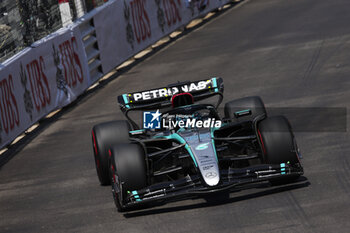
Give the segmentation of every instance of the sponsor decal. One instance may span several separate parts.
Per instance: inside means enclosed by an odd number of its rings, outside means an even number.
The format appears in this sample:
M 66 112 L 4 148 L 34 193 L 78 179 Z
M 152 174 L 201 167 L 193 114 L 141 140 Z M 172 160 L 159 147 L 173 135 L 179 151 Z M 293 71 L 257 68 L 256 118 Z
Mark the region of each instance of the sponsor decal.
M 205 177 L 211 179 L 216 177 L 217 175 L 217 173 L 213 172 L 207 172 L 205 175 Z
M 165 22 L 164 12 L 162 8 L 161 7 L 161 0 L 155 0 L 157 7 L 157 14 L 158 24 L 162 31 L 163 32 L 164 32 L 164 28 Z
M 27 68 L 22 69 L 22 64 L 20 64 L 21 69 L 21 73 L 20 73 L 22 84 L 27 91 L 27 84 L 30 88 L 30 92 L 32 96 L 31 97 L 33 101 L 35 109 L 39 112 L 51 103 L 51 94 L 50 90 L 49 83 L 46 72 L 46 64 L 44 59 L 41 55 L 38 59 L 34 59 L 24 66 Z M 30 107 L 30 103 L 28 101 L 28 109 L 31 113 Z M 28 100 L 24 99 L 25 103 Z
M 28 79 L 27 74 L 23 67 L 22 62 L 20 65 L 20 73 L 21 83 L 24 89 L 23 100 L 25 106 L 25 110 L 29 116 L 30 118 L 31 121 L 32 119 L 33 113 L 33 109 L 34 107 L 33 102 L 31 96 L 31 94 L 27 87 Z
M 196 147 L 195 146 L 195 150 L 204 150 L 208 148 L 209 141 L 208 143 L 204 143 L 199 145 Z
M 181 16 L 181 12 L 180 10 L 182 6 L 182 4 L 181 0 L 155 0 L 155 2 L 157 6 L 157 14 L 158 24 L 162 31 L 163 33 L 164 31 L 165 24 L 167 24 L 169 28 L 170 27 L 177 24 L 177 23 L 181 23 L 182 18 Z
M 134 49 L 134 43 L 135 39 L 132 26 L 130 20 L 131 22 L 130 15 L 130 8 L 126 2 L 124 0 L 124 17 L 127 25 L 126 26 L 126 36 L 127 41 L 131 46 L 132 49 Z
M 201 160 L 199 161 L 201 165 L 203 165 L 207 164 L 207 165 L 212 163 L 214 161 L 211 159 L 207 159 L 205 160 Z
M 206 9 L 206 8 L 209 4 L 209 0 L 186 0 L 186 4 L 187 8 L 189 8 L 191 11 L 192 16 L 194 16 L 195 12 L 195 10 L 196 8 L 198 12 L 200 12 Z
M 208 165 L 206 166 L 205 166 L 201 169 L 206 170 L 208 170 L 212 168 L 213 167 L 215 166 L 213 165 Z
M 174 1 L 176 0 L 163 0 L 164 7 L 166 20 L 169 27 L 172 25 L 176 24 L 177 22 L 181 22 L 181 17 L 179 9 L 180 6 L 181 8 L 181 2 L 180 0 Z
M 61 55 L 57 49 L 56 48 L 54 44 L 53 45 L 53 53 L 54 62 L 56 69 L 56 83 L 58 90 L 60 90 L 64 92 L 67 97 L 68 95 L 67 84 L 64 75 L 64 70 L 63 66 L 61 62 Z
M 0 134 L 4 130 L 6 134 L 8 134 L 12 131 L 13 131 L 16 126 L 19 126 L 20 122 L 20 119 L 18 106 L 15 94 L 15 88 L 13 78 L 11 74 L 6 78 L 2 79 L 0 82 L 0 114 L 1 118 L 0 125 Z M 0 144 L 2 140 L 0 135 L 0 137 Z
M 83 83 L 84 79 L 82 65 L 78 53 L 77 54 L 78 44 L 76 39 L 77 38 L 73 36 L 71 39 L 65 41 L 58 45 L 59 51 L 59 55 L 54 50 L 54 57 L 56 68 L 61 68 L 57 66 L 63 66 L 63 73 L 65 78 L 65 81 L 68 86 L 72 88 L 76 87 L 79 83 Z M 60 57 L 60 62 L 55 59 L 59 59 Z M 57 72 L 62 72 L 62 71 L 57 70 L 59 71 Z M 57 74 L 56 77 L 57 79 Z
M 144 41 L 148 38 L 151 38 L 151 25 L 149 16 L 145 6 L 147 0 L 132 0 L 129 4 L 124 1 L 124 16 L 126 23 L 126 29 L 127 41 L 131 46 L 134 50 L 134 45 L 135 37 L 138 44 Z
M 200 91 L 208 89 L 211 89 L 213 85 L 212 80 L 207 80 L 203 81 L 200 81 L 196 83 L 185 84 L 185 85 L 178 87 L 163 88 L 146 91 L 133 93 L 131 94 L 127 94 L 128 100 L 131 103 L 139 101 L 145 101 L 154 99 L 159 98 L 165 98 L 170 97 L 181 92 L 187 92 L 192 93 L 190 92 Z
M 146 1 L 147 0 L 134 0 L 130 2 L 131 11 L 133 20 L 133 26 L 136 39 L 138 43 L 140 43 L 148 38 L 151 38 L 151 25 L 149 17 L 145 7 Z

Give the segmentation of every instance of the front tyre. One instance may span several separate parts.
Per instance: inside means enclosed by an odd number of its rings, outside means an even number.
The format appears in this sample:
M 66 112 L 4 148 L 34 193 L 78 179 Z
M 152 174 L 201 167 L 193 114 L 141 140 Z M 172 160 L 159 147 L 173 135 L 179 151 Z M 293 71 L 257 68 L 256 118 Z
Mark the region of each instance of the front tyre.
M 261 141 L 261 145 L 263 153 L 263 158 L 265 163 L 270 164 L 278 164 L 287 163 L 293 166 L 300 166 L 300 164 L 297 145 L 289 121 L 283 116 L 267 117 L 258 124 L 258 135 Z M 272 184 L 276 184 L 287 183 L 296 180 L 301 175 L 297 175 L 292 177 L 274 179 L 270 181 Z
M 110 159 L 109 162 L 110 171 L 112 179 L 112 192 L 115 203 L 118 211 L 126 211 L 124 206 L 128 193 L 144 188 L 147 184 L 147 178 L 146 165 L 145 154 L 143 149 L 140 145 L 136 144 L 119 144 L 112 147 L 109 152 Z
M 131 128 L 129 123 L 126 121 L 113 121 L 99 124 L 94 126 L 92 130 L 92 140 L 94 155 L 95 162 L 97 174 L 101 185 L 110 185 L 110 177 L 108 163 L 108 151 L 112 145 L 119 143 L 129 142 L 129 132 Z

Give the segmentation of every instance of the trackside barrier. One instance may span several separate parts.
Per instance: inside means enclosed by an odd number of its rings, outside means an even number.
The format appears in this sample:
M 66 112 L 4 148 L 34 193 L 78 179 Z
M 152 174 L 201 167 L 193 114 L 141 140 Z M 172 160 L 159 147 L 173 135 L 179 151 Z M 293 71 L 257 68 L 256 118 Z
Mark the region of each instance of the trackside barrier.
M 87 60 L 88 67 L 88 71 L 90 76 L 89 85 L 101 78 L 103 76 L 101 59 L 100 58 L 100 54 L 97 37 L 96 36 L 96 31 L 94 25 L 94 19 L 93 17 L 89 17 L 74 26 L 71 28 L 75 28 L 80 35 L 82 39 L 85 55 L 85 56 Z
M 31 126 L 51 112 L 72 103 L 75 99 L 104 75 L 131 57 L 178 29 L 186 26 L 191 20 L 205 15 L 209 12 L 230 2 L 229 0 L 121 0 L 114 1 L 112 0 L 88 13 L 72 24 L 55 32 L 35 43 L 9 59 L 0 65 L 0 145 L 2 149 Z
M 95 14 L 94 18 L 96 33 L 98 41 L 102 64 L 102 69 L 104 74 L 134 55 L 153 44 L 165 36 L 186 25 L 195 18 L 205 15 L 209 12 L 229 2 L 228 0 L 135 0 L 129 0 L 127 1 L 119 1 L 111 2 L 106 6 L 104 11 L 100 11 Z

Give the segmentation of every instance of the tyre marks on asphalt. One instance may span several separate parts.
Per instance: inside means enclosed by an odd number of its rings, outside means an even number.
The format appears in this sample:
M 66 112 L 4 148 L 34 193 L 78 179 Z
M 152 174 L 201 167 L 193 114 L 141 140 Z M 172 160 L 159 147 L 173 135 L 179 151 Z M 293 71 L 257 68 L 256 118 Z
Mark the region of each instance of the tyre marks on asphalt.
M 343 36 L 336 38 L 324 39 L 321 41 L 319 41 L 314 52 L 313 53 L 311 60 L 307 68 L 304 73 L 303 78 L 303 79 L 307 79 L 315 76 L 319 73 L 323 66 L 327 64 L 331 59 L 332 58 L 341 54 L 341 52 L 346 50 L 346 46 L 347 46 L 350 40 L 349 36 Z M 320 56 L 322 52 L 323 56 Z M 328 52 L 326 48 L 328 48 Z
M 309 78 L 313 70 L 317 63 L 321 53 L 323 47 L 325 42 L 325 40 L 321 40 L 323 41 L 320 41 L 316 49 L 313 54 L 310 62 L 303 76 L 303 79 L 305 79 Z
M 289 227 L 292 229 L 289 229 L 293 231 L 295 230 L 301 232 L 299 231 L 306 232 L 314 232 L 314 226 L 303 208 L 300 204 L 296 197 L 294 196 L 293 191 L 288 191 L 284 193 L 282 194 L 284 195 L 279 195 L 274 197 L 274 201 L 280 206 L 284 206 L 282 213 L 285 219 L 290 222 Z

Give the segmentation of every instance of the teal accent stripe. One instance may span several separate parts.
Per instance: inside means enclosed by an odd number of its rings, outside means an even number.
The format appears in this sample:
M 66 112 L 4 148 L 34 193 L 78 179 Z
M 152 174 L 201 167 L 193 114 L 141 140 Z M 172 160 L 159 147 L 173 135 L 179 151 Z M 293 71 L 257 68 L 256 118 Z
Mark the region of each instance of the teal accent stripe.
M 218 129 L 219 128 L 211 128 L 211 132 L 212 144 L 214 152 L 217 162 L 218 162 L 217 152 L 216 151 L 215 146 L 215 142 L 213 138 L 214 138 L 214 131 Z
M 281 163 L 280 165 L 281 169 L 281 174 L 285 174 L 285 170 L 286 164 L 285 163 Z
M 126 108 L 128 108 L 129 110 L 130 106 L 128 104 L 129 102 L 127 98 L 127 94 L 123 94 L 123 96 L 122 94 L 124 102 L 126 105 L 125 104 Z
M 251 111 L 249 110 L 251 109 L 248 109 L 244 110 L 236 112 L 237 114 L 247 112 Z
M 137 191 L 132 191 L 132 195 L 133 194 L 135 199 L 137 200 L 135 201 L 141 201 L 140 197 L 139 196 Z
M 212 78 L 213 88 L 216 88 L 217 86 L 217 82 L 216 78 Z
M 127 98 L 127 94 L 123 94 L 122 97 L 123 95 L 123 99 L 125 104 L 129 103 L 128 99 Z
M 189 145 L 187 143 L 179 134 L 176 133 L 172 134 L 168 136 L 159 136 L 155 138 L 163 138 L 172 139 L 177 141 L 182 144 L 186 143 L 185 148 L 187 150 L 195 164 L 196 167 L 198 167 L 197 161 L 196 160 Z
M 142 130 L 137 130 L 129 131 L 129 133 L 133 133 L 144 132 L 146 130 L 144 129 L 140 129 Z

